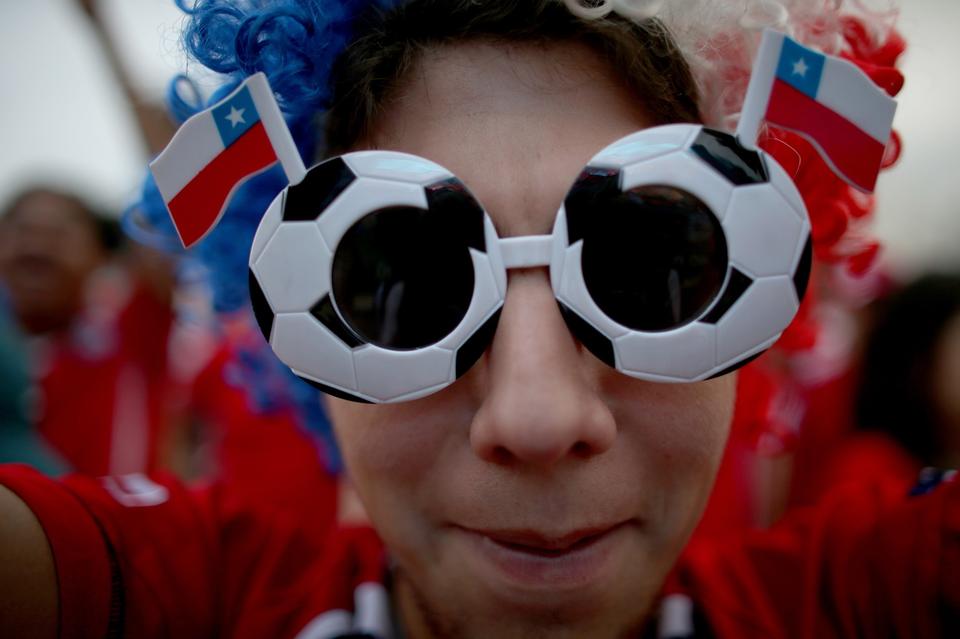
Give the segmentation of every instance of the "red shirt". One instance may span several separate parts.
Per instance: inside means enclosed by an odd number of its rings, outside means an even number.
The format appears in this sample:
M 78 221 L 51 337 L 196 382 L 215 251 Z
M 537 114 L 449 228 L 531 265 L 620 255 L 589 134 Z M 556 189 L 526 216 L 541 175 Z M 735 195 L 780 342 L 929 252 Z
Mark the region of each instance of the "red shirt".
M 74 476 L 58 483 L 21 466 L 0 467 L 0 482 L 18 494 L 34 511 L 47 534 L 56 565 L 60 602 L 60 638 L 126 636 L 147 639 L 237 638 L 318 639 L 365 631 L 375 636 L 388 627 L 383 550 L 370 529 L 331 530 L 326 535 L 308 534 L 300 527 L 273 518 L 260 507 L 254 511 L 222 485 L 191 491 L 169 479 L 152 480 L 140 475 L 99 480 Z M 815 510 L 798 513 L 773 530 L 695 543 L 683 556 L 668 589 L 673 604 L 679 596 L 692 602 L 691 623 L 697 635 L 740 638 L 927 637 L 960 636 L 960 481 L 908 500 L 883 485 L 836 493 Z
M 41 396 L 38 429 L 75 471 L 95 476 L 121 472 L 151 472 L 157 468 L 166 428 L 171 419 L 171 402 L 177 389 L 168 375 L 167 348 L 173 317 L 169 305 L 158 299 L 145 286 L 127 282 L 133 289 L 112 304 L 102 304 L 76 321 L 66 334 L 47 339 L 35 358 L 42 363 L 35 372 L 37 386 Z

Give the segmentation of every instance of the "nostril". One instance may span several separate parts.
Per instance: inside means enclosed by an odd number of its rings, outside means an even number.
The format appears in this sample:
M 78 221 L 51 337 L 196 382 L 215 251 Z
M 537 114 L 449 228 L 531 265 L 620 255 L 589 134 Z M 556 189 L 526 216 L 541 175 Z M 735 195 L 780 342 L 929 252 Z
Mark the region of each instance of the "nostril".
M 495 446 L 491 452 L 490 457 L 490 461 L 496 464 L 504 465 L 510 462 L 514 457 L 512 453 L 505 447 L 501 446 Z
M 592 455 L 592 448 L 588 443 L 581 441 L 577 441 L 571 448 L 571 452 L 573 456 L 584 458 L 588 457 Z

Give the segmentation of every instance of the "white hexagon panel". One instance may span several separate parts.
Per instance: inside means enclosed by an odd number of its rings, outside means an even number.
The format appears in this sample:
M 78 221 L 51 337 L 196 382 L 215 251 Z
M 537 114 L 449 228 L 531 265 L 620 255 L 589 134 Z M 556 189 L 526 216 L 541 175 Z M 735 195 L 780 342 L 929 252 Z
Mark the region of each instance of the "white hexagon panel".
M 808 231 L 805 222 L 798 217 L 793 208 L 776 188 L 767 183 L 743 186 L 734 190 L 723 226 L 727 236 L 728 250 L 732 262 L 753 277 L 777 276 L 790 274 L 797 257 L 798 246 Z
M 344 161 L 358 177 L 378 178 L 384 180 L 416 184 L 424 186 L 453 177 L 449 171 L 433 162 L 414 155 L 396 152 L 385 153 L 381 151 L 354 152 L 343 157 Z
M 358 386 L 364 394 L 382 402 L 391 402 L 417 398 L 434 392 L 437 388 L 449 384 L 455 379 L 454 368 L 455 355 L 452 351 L 434 346 L 414 351 L 402 351 L 388 350 L 371 345 L 367 345 L 354 351 Z
M 614 341 L 618 368 L 629 374 L 649 379 L 658 377 L 665 381 L 687 381 L 701 378 L 716 367 L 716 328 L 712 325 L 695 322 L 668 333 L 631 333 Z
M 717 323 L 717 355 L 718 365 L 724 368 L 735 363 L 749 353 L 756 352 L 756 348 L 782 333 L 794 316 L 798 308 L 792 278 L 785 276 L 759 279 L 753 282 Z
M 692 138 L 701 127 L 683 124 L 656 127 L 641 131 L 625 137 L 607 147 L 591 159 L 590 166 L 617 169 L 636 164 L 679 150 L 685 149 Z
M 307 310 L 330 290 L 330 264 L 332 257 L 315 224 L 308 222 L 281 223 L 264 248 L 260 256 L 252 266 L 253 270 L 274 313 L 286 313 Z
M 322 381 L 326 384 L 353 391 L 357 388 L 357 384 L 352 351 L 338 338 L 310 315 L 306 313 L 278 314 L 274 320 L 274 328 L 271 345 L 278 358 L 296 373 L 311 378 L 317 378 L 317 364 L 323 362 L 323 372 Z
M 251 248 L 249 262 L 251 265 L 259 258 L 264 248 L 279 226 L 283 219 L 283 205 L 287 192 L 285 189 L 275 198 L 262 218 L 259 224 Z

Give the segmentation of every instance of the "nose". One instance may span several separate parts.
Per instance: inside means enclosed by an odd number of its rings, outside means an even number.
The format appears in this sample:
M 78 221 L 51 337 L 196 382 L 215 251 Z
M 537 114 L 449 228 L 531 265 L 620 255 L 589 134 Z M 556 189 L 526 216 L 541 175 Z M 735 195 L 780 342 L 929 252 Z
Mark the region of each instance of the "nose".
M 603 453 L 613 445 L 618 430 L 613 415 L 598 393 L 591 377 L 591 367 L 585 366 L 583 353 L 567 328 L 553 294 L 546 269 L 511 270 L 506 298 L 496 333 L 487 355 L 487 381 L 484 398 L 472 421 L 470 432 L 471 447 L 484 460 L 500 464 L 517 463 L 549 466 L 571 457 L 586 458 Z

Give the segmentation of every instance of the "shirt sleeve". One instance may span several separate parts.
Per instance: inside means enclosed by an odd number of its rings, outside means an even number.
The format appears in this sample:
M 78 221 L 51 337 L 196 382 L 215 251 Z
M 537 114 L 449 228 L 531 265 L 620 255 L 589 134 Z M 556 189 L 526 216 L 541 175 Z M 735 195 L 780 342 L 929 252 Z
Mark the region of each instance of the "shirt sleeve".
M 99 639 L 108 635 L 115 568 L 111 561 L 107 542 L 101 529 L 82 503 L 71 493 L 56 482 L 25 466 L 11 465 L 0 467 L 0 482 L 28 505 L 43 527 L 54 561 L 59 594 L 58 613 L 59 636 L 63 639 Z
M 217 608 L 215 577 L 220 556 L 214 544 L 215 528 L 204 492 L 192 493 L 173 479 L 132 475 L 95 479 L 76 475 L 55 482 L 23 466 L 0 467 L 0 482 L 20 497 L 32 509 L 47 536 L 56 569 L 59 609 L 59 637 L 68 638 L 138 637 L 143 639 L 178 638 L 190 639 L 213 636 Z
M 817 505 L 798 512 L 770 530 L 756 532 L 741 538 L 704 540 L 688 549 L 678 573 L 682 586 L 697 603 L 716 637 L 819 638 L 912 636 L 917 637 L 960 636 L 960 481 L 947 484 L 921 497 L 905 498 L 900 482 L 879 482 L 840 489 Z
M 171 476 L 135 474 L 94 479 L 75 475 L 56 482 L 24 466 L 0 466 L 0 482 L 20 497 L 36 515 L 49 541 L 57 574 L 60 638 L 135 637 L 139 639 L 208 639 L 214 636 L 235 639 L 291 639 L 313 618 L 340 603 L 329 592 L 342 581 L 348 587 L 348 577 L 329 578 L 339 564 L 326 533 L 321 533 L 316 526 L 250 499 L 247 491 L 219 483 L 189 489 Z M 303 502 L 301 508 L 329 509 L 329 503 Z

